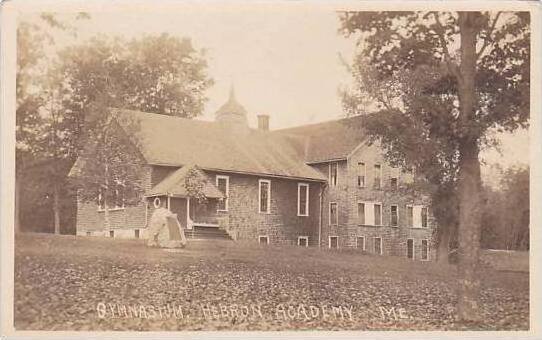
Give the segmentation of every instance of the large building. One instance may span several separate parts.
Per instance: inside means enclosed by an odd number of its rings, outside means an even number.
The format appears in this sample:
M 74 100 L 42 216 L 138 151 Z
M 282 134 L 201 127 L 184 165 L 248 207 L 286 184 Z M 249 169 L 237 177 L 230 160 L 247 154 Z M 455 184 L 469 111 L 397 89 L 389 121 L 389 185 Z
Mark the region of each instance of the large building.
M 253 129 L 248 126 L 246 110 L 236 100 L 232 91 L 228 102 L 217 111 L 215 121 L 211 122 L 124 110 L 115 110 L 120 128 L 127 118 L 137 122 L 138 128 L 133 137 L 145 164 L 141 181 L 146 193 L 138 205 L 125 205 L 120 193 L 113 206 L 108 206 L 109 226 L 104 228 L 105 206 L 100 194 L 92 204 L 78 198 L 77 219 L 77 234 L 126 238 L 144 237 L 153 209 L 161 205 L 176 213 L 182 226 L 188 230 L 216 228 L 235 240 L 250 240 L 261 243 L 360 249 L 372 253 L 407 257 L 422 260 L 433 260 L 435 252 L 431 244 L 435 224 L 429 210 L 427 197 L 413 196 L 408 188 L 413 182 L 413 175 L 387 165 L 378 146 L 369 144 L 363 131 L 362 118 L 356 117 L 274 131 L 269 131 L 269 116 L 258 115 L 258 128 Z M 205 200 L 196 199 L 187 184 L 188 177 L 198 179 Z

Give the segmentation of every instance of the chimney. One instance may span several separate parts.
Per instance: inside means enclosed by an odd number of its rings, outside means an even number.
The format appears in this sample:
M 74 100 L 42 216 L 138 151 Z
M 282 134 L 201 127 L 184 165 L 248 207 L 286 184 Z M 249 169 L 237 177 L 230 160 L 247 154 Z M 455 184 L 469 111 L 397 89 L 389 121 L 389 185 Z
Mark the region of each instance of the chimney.
M 258 120 L 258 130 L 265 131 L 269 131 L 269 115 L 263 114 L 261 114 L 257 116 Z

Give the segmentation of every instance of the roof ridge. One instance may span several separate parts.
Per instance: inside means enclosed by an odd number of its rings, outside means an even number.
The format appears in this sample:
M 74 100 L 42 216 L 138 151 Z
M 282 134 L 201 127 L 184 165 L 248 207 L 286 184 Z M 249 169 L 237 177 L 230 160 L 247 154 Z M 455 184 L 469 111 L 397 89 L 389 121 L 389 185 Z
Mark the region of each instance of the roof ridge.
M 314 127 L 316 126 L 323 125 L 345 121 L 357 119 L 361 119 L 362 116 L 363 118 L 363 114 L 359 115 L 358 115 L 347 117 L 332 119 L 324 121 L 312 123 L 301 125 L 294 126 L 278 129 L 272 130 L 272 132 L 282 132 L 290 130 L 294 130 L 300 128 Z

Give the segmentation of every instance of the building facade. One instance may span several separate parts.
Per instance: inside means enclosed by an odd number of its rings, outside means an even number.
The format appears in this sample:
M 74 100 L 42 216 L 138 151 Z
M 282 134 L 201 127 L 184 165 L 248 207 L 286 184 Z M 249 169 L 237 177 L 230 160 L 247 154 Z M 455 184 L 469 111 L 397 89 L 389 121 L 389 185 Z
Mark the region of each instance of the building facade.
M 132 134 L 137 140 L 145 164 L 141 181 L 146 194 L 137 204 L 126 206 L 120 190 L 116 193 L 120 196 L 107 209 L 109 220 L 108 227 L 104 226 L 105 207 L 99 195 L 95 203 L 78 199 L 77 214 L 77 235 L 128 238 L 142 238 L 146 236 L 147 225 L 154 209 L 163 205 L 176 214 L 182 226 L 188 230 L 196 228 L 216 228 L 224 230 L 233 240 L 245 240 L 269 244 L 283 244 L 357 250 L 378 254 L 400 256 L 420 260 L 432 260 L 435 253 L 431 238 L 436 227 L 429 208 L 430 202 L 426 196 L 413 194 L 414 175 L 387 165 L 377 144 L 370 145 L 364 134 L 361 116 L 281 130 L 269 131 L 269 116 L 258 116 L 258 129 L 248 128 L 246 111 L 236 100 L 232 90 L 229 100 L 217 111 L 215 122 L 207 122 L 117 109 L 116 118 L 121 127 L 127 117 L 138 121 L 139 130 Z M 205 200 L 194 197 L 187 188 L 188 178 L 197 178 L 201 184 Z M 72 170 L 74 176 L 77 172 L 79 159 Z

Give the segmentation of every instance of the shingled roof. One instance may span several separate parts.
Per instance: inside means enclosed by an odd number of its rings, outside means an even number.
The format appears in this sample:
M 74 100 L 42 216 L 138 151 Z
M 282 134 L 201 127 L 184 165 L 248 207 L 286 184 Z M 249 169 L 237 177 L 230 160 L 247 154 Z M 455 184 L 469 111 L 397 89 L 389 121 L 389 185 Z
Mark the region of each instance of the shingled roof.
M 333 160 L 346 159 L 351 152 L 359 145 L 367 139 L 366 133 L 364 132 L 362 120 L 364 116 L 357 116 L 348 118 L 285 129 L 275 130 L 275 133 L 298 137 L 298 142 L 304 143 L 304 161 L 307 163 L 315 163 Z
M 172 173 L 165 178 L 146 193 L 146 196 L 170 195 L 180 197 L 186 197 L 191 196 L 186 187 L 186 180 L 191 170 L 195 171 L 196 175 L 202 184 L 201 190 L 205 197 L 210 198 L 224 198 L 224 196 L 220 190 L 212 183 L 208 176 L 195 166 L 193 165 L 186 165 Z
M 321 181 L 325 180 L 322 174 L 304 163 L 304 157 L 303 152 L 298 143 L 294 143 L 292 137 L 286 135 L 246 128 L 242 133 L 232 133 L 228 126 L 220 123 L 195 120 L 127 110 L 115 110 L 117 114 L 117 119 L 122 126 L 126 126 L 130 124 L 137 126 L 134 132 L 127 132 L 135 138 L 136 142 L 146 161 L 150 164 L 180 166 L 191 164 L 195 164 L 203 170 L 216 170 L 232 172 L 296 178 Z

